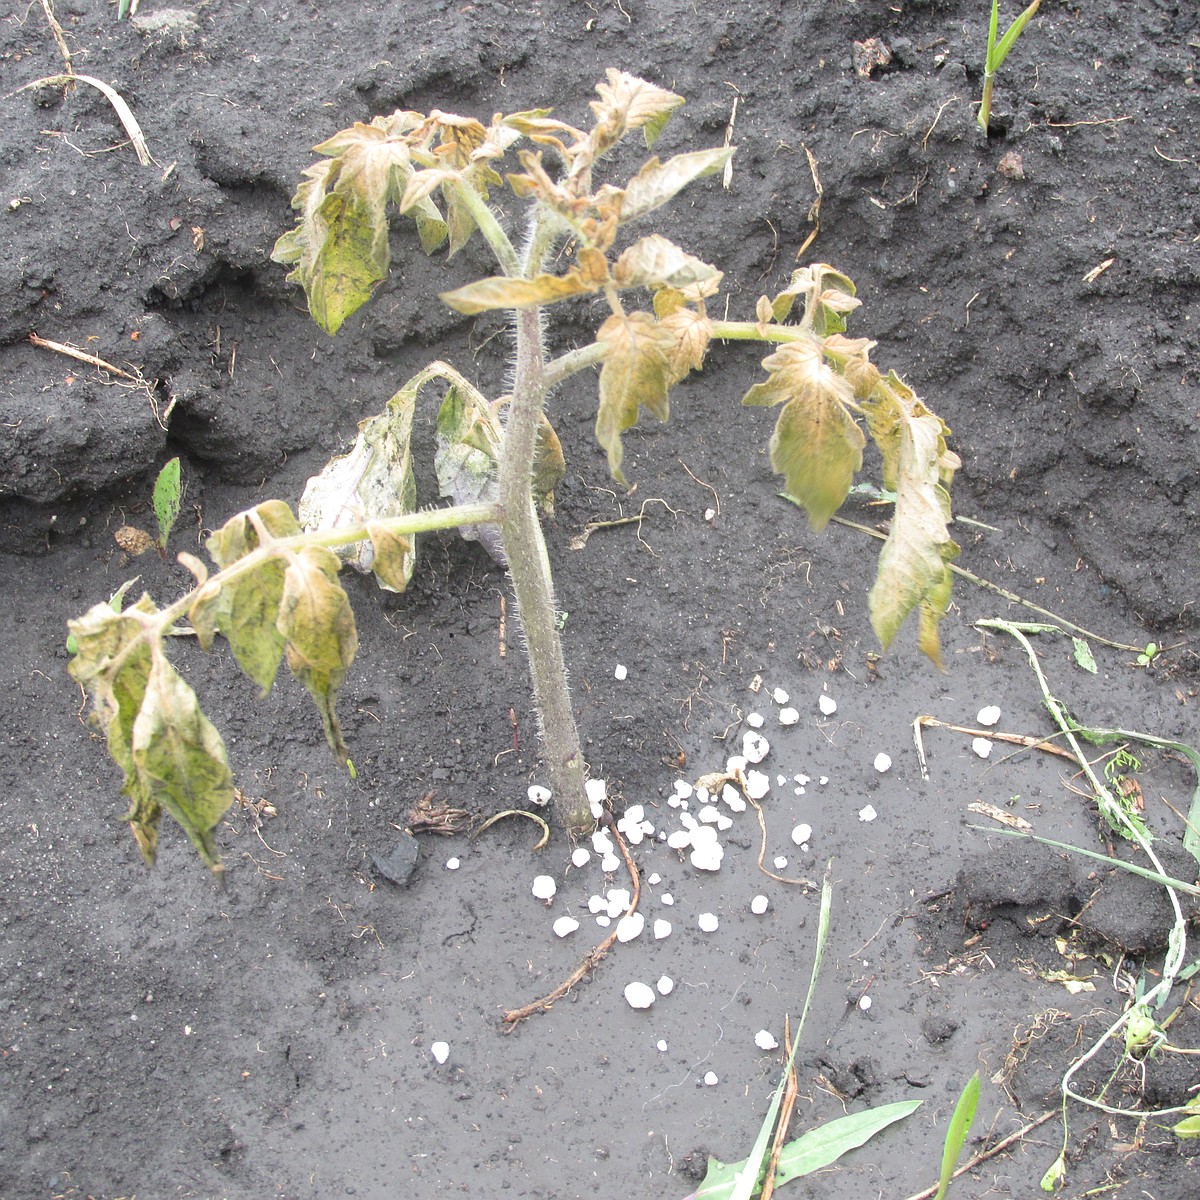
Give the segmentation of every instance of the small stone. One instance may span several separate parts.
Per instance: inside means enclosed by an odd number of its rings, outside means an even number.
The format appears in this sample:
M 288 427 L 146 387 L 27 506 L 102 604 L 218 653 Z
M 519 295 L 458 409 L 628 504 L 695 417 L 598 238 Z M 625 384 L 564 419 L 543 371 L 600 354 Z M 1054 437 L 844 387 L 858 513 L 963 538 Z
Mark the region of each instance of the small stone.
M 719 1081 L 717 1074 L 712 1071 L 708 1071 L 703 1078 L 703 1083 L 707 1086 L 716 1086 Z
M 832 697 L 827 694 L 822 694 L 819 698 L 818 702 L 820 710 L 824 715 L 829 716 L 833 715 L 837 710 L 837 703 Z
M 756 915 L 762 915 L 767 912 L 769 905 L 769 899 L 764 895 L 759 894 L 753 897 L 750 907 L 752 912 Z
M 656 1044 L 657 1050 L 661 1053 L 666 1053 L 668 1050 L 668 1042 L 664 1039 L 660 1039 Z
M 875 757 L 873 765 L 877 772 L 883 773 L 887 772 L 892 766 L 892 759 L 885 752 L 881 752 Z
M 430 1053 L 434 1060 L 440 1065 L 445 1064 L 449 1056 L 450 1048 L 447 1042 L 443 1041 L 434 1041 L 430 1047 Z
M 1001 707 L 994 705 L 990 705 L 980 709 L 977 715 L 977 722 L 981 725 L 987 727 L 995 726 L 999 722 L 1001 715 Z
M 666 996 L 673 992 L 674 982 L 668 975 L 664 975 L 659 978 L 656 985 L 659 995 Z
M 778 1042 L 774 1036 L 767 1030 L 759 1030 L 755 1036 L 755 1043 L 758 1048 L 765 1051 L 769 1051 L 778 1048 Z
M 394 849 L 385 857 L 372 854 L 372 860 L 376 869 L 385 879 L 399 887 L 403 888 L 408 886 L 416 869 L 419 859 L 419 843 L 409 832 L 402 832 Z
M 868 995 L 863 995 L 858 1002 L 859 1009 L 864 1012 L 869 1011 L 872 1006 L 872 998 Z
M 614 670 L 614 678 L 618 681 L 623 681 L 627 678 L 628 672 L 627 667 L 622 664 L 617 664 Z
M 877 817 L 877 813 L 873 806 L 868 804 L 858 812 L 858 817 L 861 822 L 873 822 Z
M 458 870 L 461 865 L 460 859 L 456 857 L 449 857 L 445 864 L 445 870 L 454 871 Z

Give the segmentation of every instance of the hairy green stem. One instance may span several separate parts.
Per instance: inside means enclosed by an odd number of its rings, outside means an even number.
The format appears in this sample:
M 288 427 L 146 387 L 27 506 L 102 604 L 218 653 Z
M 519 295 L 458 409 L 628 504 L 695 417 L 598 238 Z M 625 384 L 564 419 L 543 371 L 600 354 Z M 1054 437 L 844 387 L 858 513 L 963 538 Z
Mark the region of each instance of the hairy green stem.
M 498 474 L 498 491 L 502 513 L 500 529 L 520 621 L 524 633 L 544 755 L 556 811 L 572 838 L 585 833 L 593 823 L 585 791 L 586 770 L 568 688 L 549 562 L 531 490 L 531 473 L 547 391 L 538 309 L 529 309 L 516 312 L 516 369 Z M 535 229 L 526 266 L 535 256 L 539 238 Z

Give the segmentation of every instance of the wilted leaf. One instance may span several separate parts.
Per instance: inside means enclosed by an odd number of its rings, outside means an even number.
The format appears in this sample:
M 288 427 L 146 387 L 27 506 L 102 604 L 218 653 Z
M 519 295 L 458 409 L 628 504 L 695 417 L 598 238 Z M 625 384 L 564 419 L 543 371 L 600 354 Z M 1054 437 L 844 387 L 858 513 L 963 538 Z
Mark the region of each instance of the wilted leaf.
M 360 423 L 356 442 L 347 454 L 333 458 L 319 475 L 309 479 L 298 509 L 305 531 L 331 530 L 404 515 L 416 511 L 417 501 L 410 446 L 416 399 L 423 382 L 444 364 L 436 364 L 408 381 L 389 401 L 383 412 Z M 374 549 L 370 539 L 338 547 L 337 556 L 363 573 L 374 570 Z M 415 539 L 412 554 L 408 556 L 408 579 L 415 564 Z M 396 591 L 380 578 L 380 585 Z
M 457 311 L 469 315 L 496 309 L 518 309 L 549 304 L 574 296 L 596 292 L 603 282 L 586 275 L 578 268 L 573 268 L 564 275 L 541 274 L 531 279 L 503 276 L 489 277 L 439 295 L 442 301 Z
M 936 663 L 941 663 L 937 626 L 948 602 L 951 582 L 950 564 L 959 552 L 947 529 L 951 518 L 949 496 L 943 486 L 941 470 L 945 447 L 943 422 L 917 402 L 910 411 L 895 407 L 899 428 L 895 488 L 897 495 L 894 518 L 879 561 L 878 575 L 868 598 L 872 623 L 883 647 L 888 647 L 911 610 L 921 605 L 920 647 Z
M 624 486 L 625 480 L 620 468 L 623 455 L 621 435 L 638 421 L 639 407 L 643 406 L 664 422 L 669 416 L 668 390 L 672 382 L 671 354 L 673 338 L 649 313 L 635 312 L 630 314 L 609 316 L 597 333 L 596 340 L 606 350 L 599 380 L 599 403 L 596 427 L 596 438 L 607 451 L 611 475 Z
M 348 754 L 334 710 L 336 694 L 356 653 L 357 637 L 353 613 L 346 595 L 338 580 L 339 558 L 330 551 L 318 546 L 307 546 L 289 562 L 284 578 L 283 594 L 278 613 L 277 630 L 286 641 L 288 667 L 311 694 L 322 716 L 328 744 L 339 760 L 346 761 Z
M 332 157 L 308 168 L 291 204 L 301 215 L 300 224 L 277 240 L 271 258 L 294 268 L 288 279 L 303 285 L 314 321 L 329 334 L 336 333 L 344 321 L 364 303 L 387 274 L 390 261 L 387 212 L 389 201 L 399 201 L 412 171 L 409 146 L 404 137 L 417 114 L 396 114 L 394 118 L 378 118 L 370 124 L 357 123 L 314 149 Z M 413 208 L 427 250 L 434 248 L 438 222 L 436 208 L 426 199 Z
M 672 383 L 680 381 L 692 370 L 701 369 L 711 336 L 711 321 L 689 308 L 679 308 L 660 319 L 659 324 L 671 337 L 671 344 L 666 356 L 670 364 Z
M 373 569 L 381 587 L 396 592 L 403 592 L 411 578 L 414 562 L 412 538 L 395 535 L 386 527 L 368 521 L 367 526 L 374 554 Z
M 865 436 L 845 406 L 851 395 L 849 385 L 825 363 L 819 346 L 808 342 L 785 343 L 762 363 L 771 374 L 769 380 L 751 387 L 743 399 L 743 405 L 784 404 L 770 442 L 771 467 L 784 476 L 786 492 L 804 507 L 814 529 L 820 531 L 843 503 L 857 471 L 861 468 Z
M 722 147 L 680 154 L 663 163 L 656 157 L 649 160 L 625 186 L 618 217 L 622 223 L 633 220 L 665 204 L 694 180 L 721 171 L 734 154 L 734 147 Z
M 234 789 L 223 743 L 215 728 L 201 712 L 195 694 L 160 652 L 154 658 L 143 700 L 132 731 L 132 749 L 140 787 L 151 804 L 139 805 L 137 796 L 129 817 L 145 853 L 148 845 L 152 862 L 157 805 L 166 809 L 184 829 L 206 865 L 214 871 L 222 869 L 212 832 L 234 799 Z
M 266 694 L 271 688 L 285 645 L 275 626 L 283 591 L 284 563 L 278 558 L 268 558 L 256 569 L 224 583 L 215 599 L 204 590 L 197 596 L 190 618 L 205 649 L 211 642 L 210 628 L 213 623 L 227 639 L 241 669 Z M 260 547 L 261 538 L 248 513 L 240 513 L 211 535 L 205 546 L 220 568 L 227 567 Z M 289 506 L 274 499 L 252 509 L 271 538 L 286 538 L 302 532 Z
M 620 288 L 639 286 L 655 288 L 664 286 L 679 289 L 710 280 L 721 280 L 722 271 L 685 252 L 667 238 L 655 234 L 638 240 L 621 254 L 612 271 L 613 282 Z
M 1076 636 L 1072 638 L 1074 658 L 1078 666 L 1092 674 L 1098 674 L 1098 668 L 1088 642 L 1083 638 Z
M 643 127 L 646 145 L 651 146 L 661 132 L 672 112 L 685 102 L 682 97 L 626 73 L 610 68 L 606 72 L 607 81 L 597 84 L 598 100 L 589 104 L 596 118 L 597 129 L 593 136 L 599 135 L 599 149 L 603 152 L 619 139 L 627 129 Z

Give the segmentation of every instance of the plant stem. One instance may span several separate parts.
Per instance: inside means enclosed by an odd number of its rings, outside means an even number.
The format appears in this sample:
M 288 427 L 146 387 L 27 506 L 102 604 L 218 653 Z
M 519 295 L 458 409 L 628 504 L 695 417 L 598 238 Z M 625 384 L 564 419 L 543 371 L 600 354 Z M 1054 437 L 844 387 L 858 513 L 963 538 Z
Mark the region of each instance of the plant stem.
M 588 831 L 593 823 L 585 791 L 586 770 L 569 694 L 549 562 L 531 488 L 532 471 L 547 388 L 538 308 L 516 312 L 516 371 L 498 473 L 498 491 L 502 512 L 500 528 L 519 617 L 524 632 L 542 744 L 556 811 L 572 839 Z

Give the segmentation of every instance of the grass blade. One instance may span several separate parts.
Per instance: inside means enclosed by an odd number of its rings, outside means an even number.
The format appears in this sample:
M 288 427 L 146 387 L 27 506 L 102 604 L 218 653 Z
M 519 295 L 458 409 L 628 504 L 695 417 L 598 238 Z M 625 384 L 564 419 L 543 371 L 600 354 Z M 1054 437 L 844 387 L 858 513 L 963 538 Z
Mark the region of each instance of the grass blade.
M 146 167 L 152 162 L 142 130 L 132 111 L 121 95 L 107 83 L 92 76 L 81 74 L 60 74 L 37 79 L 18 88 L 18 92 L 40 87 L 55 86 L 66 86 L 79 82 L 87 83 L 101 92 L 110 102 L 126 132 L 141 164 Z
M 977 1070 L 967 1082 L 957 1102 L 948 1127 L 945 1139 L 938 1188 L 934 1200 L 944 1200 L 950 1184 L 953 1173 L 974 1119 L 980 1093 L 981 1084 L 979 1072 Z

